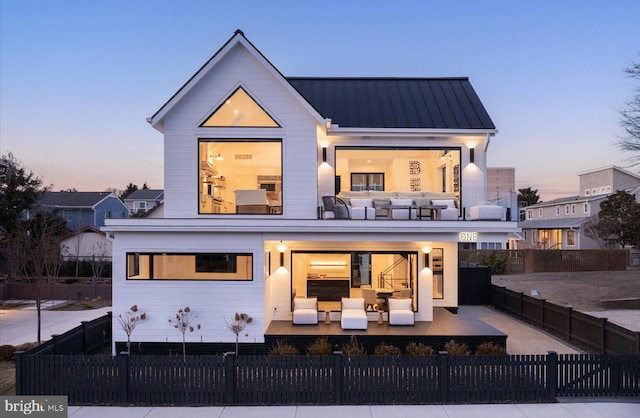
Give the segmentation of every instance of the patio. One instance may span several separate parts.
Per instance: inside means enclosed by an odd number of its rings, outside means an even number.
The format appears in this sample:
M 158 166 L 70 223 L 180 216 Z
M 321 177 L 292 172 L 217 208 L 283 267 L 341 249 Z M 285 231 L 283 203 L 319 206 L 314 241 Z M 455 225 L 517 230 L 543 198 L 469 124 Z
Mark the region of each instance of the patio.
M 265 346 L 270 347 L 275 345 L 277 340 L 284 340 L 288 343 L 294 345 L 302 352 L 319 337 L 326 336 L 329 342 L 338 349 L 341 345 L 349 342 L 350 336 L 355 336 L 368 352 L 373 352 L 374 348 L 382 342 L 403 348 L 410 342 L 421 343 L 432 346 L 435 350 L 442 350 L 444 345 L 450 340 L 454 340 L 458 343 L 465 343 L 472 349 L 484 342 L 492 342 L 506 349 L 507 335 L 495 328 L 473 317 L 461 316 L 452 313 L 444 308 L 435 308 L 433 322 L 417 322 L 412 326 L 391 326 L 385 321 L 381 326 L 375 320 L 371 320 L 373 313 L 369 314 L 370 321 L 366 330 L 342 330 L 339 320 L 332 316 L 332 321 L 329 325 L 321 321 L 316 325 L 295 325 L 290 321 L 272 321 L 265 333 Z

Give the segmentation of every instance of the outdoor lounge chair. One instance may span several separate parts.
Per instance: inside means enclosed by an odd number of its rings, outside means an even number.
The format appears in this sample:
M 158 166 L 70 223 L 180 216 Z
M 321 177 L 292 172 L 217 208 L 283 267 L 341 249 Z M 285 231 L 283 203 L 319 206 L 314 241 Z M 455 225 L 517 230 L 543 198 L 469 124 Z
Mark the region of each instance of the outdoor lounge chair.
M 388 316 L 390 325 L 414 325 L 415 321 L 415 317 L 414 313 L 412 309 L 412 300 L 408 298 L 390 298 L 388 301 L 389 312 Z
M 293 324 L 317 324 L 318 322 L 317 297 L 310 298 L 306 298 L 296 297 L 294 299 L 293 318 L 292 320 Z
M 324 215 L 324 219 L 350 219 L 351 217 L 349 206 L 341 199 L 334 196 L 322 196 L 323 203 Z
M 341 325 L 342 329 L 359 329 L 366 330 L 368 321 L 367 315 L 365 309 L 365 303 L 364 298 L 341 298 Z

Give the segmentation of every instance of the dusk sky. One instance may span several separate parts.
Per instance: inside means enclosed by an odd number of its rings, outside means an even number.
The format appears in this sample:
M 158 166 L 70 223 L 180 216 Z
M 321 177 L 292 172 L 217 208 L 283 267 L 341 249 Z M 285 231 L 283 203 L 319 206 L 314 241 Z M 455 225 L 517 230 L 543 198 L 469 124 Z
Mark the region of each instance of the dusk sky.
M 499 130 L 489 146 L 489 167 L 516 167 L 516 186 L 537 188 L 543 200 L 578 193 L 578 173 L 615 164 L 638 174 L 640 167 L 630 168 L 628 159 L 615 145 L 616 136 L 621 134 L 618 112 L 631 97 L 636 84 L 623 73 L 634 61 L 640 61 L 640 0 L 464 1 L 331 1 L 159 1 L 56 1 L 0 0 L 0 154 L 14 153 L 18 160 L 56 190 L 74 188 L 83 191 L 100 191 L 112 187 L 123 189 L 129 182 L 163 189 L 163 137 L 146 122 L 238 29 L 286 76 L 443 77 L 467 75 Z

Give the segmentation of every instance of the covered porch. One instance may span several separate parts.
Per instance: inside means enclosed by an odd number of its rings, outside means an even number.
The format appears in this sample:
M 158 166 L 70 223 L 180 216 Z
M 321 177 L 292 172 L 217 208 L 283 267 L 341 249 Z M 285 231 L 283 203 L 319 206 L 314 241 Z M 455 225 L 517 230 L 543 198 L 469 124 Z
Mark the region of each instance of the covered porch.
M 342 330 L 337 312 L 333 312 L 330 323 L 320 322 L 316 325 L 295 325 L 289 320 L 275 320 L 270 323 L 265 333 L 265 344 L 267 348 L 274 346 L 279 339 L 296 346 L 301 353 L 319 337 L 325 336 L 337 351 L 344 344 L 348 343 L 353 334 L 368 353 L 372 353 L 375 347 L 382 342 L 404 349 L 409 342 L 422 343 L 430 346 L 437 350 L 442 350 L 446 343 L 453 340 L 459 343 L 465 343 L 472 349 L 484 342 L 491 342 L 507 349 L 507 335 L 495 328 L 478 319 L 466 316 L 457 315 L 444 308 L 433 308 L 433 321 L 417 321 L 411 326 L 392 326 L 385 321 L 379 325 L 377 321 L 377 313 L 369 313 L 369 322 L 366 330 Z

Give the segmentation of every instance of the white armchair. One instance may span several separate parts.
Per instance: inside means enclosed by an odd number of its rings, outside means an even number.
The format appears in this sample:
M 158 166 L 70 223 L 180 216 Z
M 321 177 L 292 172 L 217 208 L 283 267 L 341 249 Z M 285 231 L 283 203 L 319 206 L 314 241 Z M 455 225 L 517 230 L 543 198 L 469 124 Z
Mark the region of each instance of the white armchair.
M 342 329 L 359 329 L 366 330 L 368 321 L 367 315 L 365 309 L 365 302 L 364 298 L 341 298 L 341 325 Z
M 293 318 L 292 320 L 293 324 L 318 324 L 318 319 L 317 298 L 306 298 L 296 297 L 294 299 Z
M 389 312 L 388 316 L 390 325 L 414 325 L 415 321 L 415 317 L 414 313 L 412 309 L 412 300 L 408 298 L 390 298 L 388 301 Z
M 353 198 L 350 199 L 351 213 L 351 219 L 368 219 L 375 220 L 376 216 L 375 213 L 375 209 L 373 206 L 373 199 L 359 199 Z
M 452 199 L 447 199 L 443 200 L 431 200 L 432 205 L 442 205 L 447 206 L 446 208 L 439 210 L 439 220 L 458 220 L 459 216 L 459 211 L 455 204 L 455 201 Z

